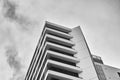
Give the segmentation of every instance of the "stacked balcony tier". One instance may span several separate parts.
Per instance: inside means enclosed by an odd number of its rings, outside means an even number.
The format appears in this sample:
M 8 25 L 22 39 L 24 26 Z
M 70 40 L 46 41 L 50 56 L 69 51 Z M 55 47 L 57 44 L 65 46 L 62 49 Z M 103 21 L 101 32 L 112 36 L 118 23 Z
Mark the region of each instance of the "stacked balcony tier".
M 78 75 L 83 71 L 78 67 L 75 65 L 81 61 L 73 56 L 78 53 L 77 52 L 77 51 L 72 48 L 75 45 L 71 40 L 73 37 L 68 33 L 71 32 L 71 29 L 58 25 L 48 22 L 46 22 L 45 26 L 42 33 L 36 49 L 34 54 L 29 68 L 27 74 L 25 78 L 25 80 L 81 80 L 81 77 Z

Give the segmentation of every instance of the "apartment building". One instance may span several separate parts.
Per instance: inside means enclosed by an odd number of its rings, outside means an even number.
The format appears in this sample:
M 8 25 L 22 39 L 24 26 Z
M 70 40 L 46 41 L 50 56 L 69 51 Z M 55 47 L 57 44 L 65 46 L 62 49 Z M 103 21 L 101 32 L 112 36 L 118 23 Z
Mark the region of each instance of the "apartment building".
M 102 80 L 99 75 L 100 75 L 99 71 L 101 70 L 97 67 L 98 62 L 100 65 L 100 63 L 103 64 L 103 62 L 94 58 L 90 51 L 86 41 L 81 29 L 79 26 L 71 29 L 63 26 L 59 25 L 46 21 L 44 26 L 40 35 L 40 39 L 39 40 L 34 54 L 29 67 L 27 73 L 25 77 L 25 80 Z M 105 74 L 104 76 L 105 80 L 106 80 Z
M 61 26 L 48 22 L 46 22 L 46 23 L 41 34 L 41 36 L 36 49 L 34 54 L 29 68 L 27 74 L 25 78 L 25 80 L 62 80 L 60 79 L 65 80 L 81 80 L 82 78 L 82 77 L 78 75 L 82 73 L 81 67 L 75 65 L 80 62 L 78 58 L 74 57 L 74 55 L 78 53 L 77 52 L 74 48 L 72 48 L 75 44 L 70 40 L 74 37 L 71 35 L 70 36 L 71 29 Z

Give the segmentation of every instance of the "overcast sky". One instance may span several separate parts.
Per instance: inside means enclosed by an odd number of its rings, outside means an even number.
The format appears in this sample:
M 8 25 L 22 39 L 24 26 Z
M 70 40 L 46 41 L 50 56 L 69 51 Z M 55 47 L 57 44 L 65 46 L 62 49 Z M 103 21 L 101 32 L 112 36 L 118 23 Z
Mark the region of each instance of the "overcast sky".
M 0 0 L 0 80 L 24 80 L 22 79 L 25 74 L 27 70 L 32 57 L 36 46 L 40 36 L 40 33 L 44 24 L 44 21 L 47 20 L 51 22 L 71 28 L 78 26 L 81 26 L 83 32 L 89 47 L 91 51 L 91 53 L 96 55 L 101 56 L 105 64 L 120 68 L 120 0 Z

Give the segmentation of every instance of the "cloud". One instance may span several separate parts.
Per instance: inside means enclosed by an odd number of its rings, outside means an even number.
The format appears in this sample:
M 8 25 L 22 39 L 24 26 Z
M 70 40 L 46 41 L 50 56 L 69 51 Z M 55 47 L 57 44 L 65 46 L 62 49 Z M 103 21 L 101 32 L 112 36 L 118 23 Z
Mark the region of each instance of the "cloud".
M 11 22 L 13 22 L 19 25 L 17 27 L 22 30 L 25 31 L 30 31 L 32 27 L 32 29 L 34 28 L 31 26 L 35 26 L 36 22 L 32 21 L 29 17 L 22 14 L 20 14 L 17 12 L 19 7 L 20 7 L 19 4 L 14 1 L 10 0 L 3 0 L 2 12 L 4 17 L 5 18 Z
M 10 67 L 14 69 L 16 72 L 21 70 L 22 65 L 21 64 L 18 57 L 18 53 L 17 49 L 13 46 L 7 46 L 6 49 L 6 53 L 7 61 Z
M 18 12 L 19 8 L 21 8 L 22 4 L 20 7 L 19 4 L 12 0 L 2 0 L 2 3 L 0 0 L 0 4 L 3 4 L 1 5 L 0 6 L 0 47 L 7 46 L 4 48 L 5 52 L 5 57 L 7 58 L 7 62 L 10 68 L 13 73 L 10 79 L 8 80 L 24 80 L 25 72 L 28 69 L 25 69 L 26 64 L 23 64 L 27 61 L 26 59 L 23 63 L 24 58 L 23 54 L 24 55 L 28 55 L 25 53 L 27 53 L 32 50 L 31 49 L 32 48 L 34 47 L 30 45 L 34 44 L 32 43 L 32 39 L 34 41 L 36 38 L 37 31 L 39 31 L 39 21 L 38 21 L 34 18 L 29 15 L 24 15 L 24 12 L 20 13 Z M 31 51 L 29 54 L 29 56 L 31 52 L 32 53 Z M 23 47 L 27 46 L 26 47 L 26 48 Z M 6 77 L 8 77 L 7 74 Z M 1 75 L 0 77 L 2 77 Z M 30 48 L 30 51 L 29 49 Z
M 4 15 L 7 19 L 8 18 L 12 20 L 16 20 L 17 19 L 16 12 L 17 5 L 15 3 L 11 2 L 8 0 L 4 0 L 3 4 L 3 8 L 5 12 L 4 11 Z
M 12 30 L 9 28 L 8 27 L 6 32 L 8 33 L 6 33 L 8 41 L 7 40 L 8 44 L 6 44 L 4 50 L 5 48 L 5 55 L 7 59 L 7 62 L 13 73 L 10 79 L 11 80 L 24 80 L 23 77 L 24 79 L 24 75 L 23 71 L 24 65 L 23 65 L 20 57 L 19 56 L 20 53 L 19 52 L 15 37 L 12 33 Z
M 10 80 L 24 80 L 24 73 L 22 71 L 23 66 L 20 59 L 18 55 L 18 51 L 15 45 L 11 44 L 13 45 L 9 45 L 5 48 L 6 50 L 5 55 L 6 53 L 7 61 L 10 67 L 13 71 L 13 74 Z

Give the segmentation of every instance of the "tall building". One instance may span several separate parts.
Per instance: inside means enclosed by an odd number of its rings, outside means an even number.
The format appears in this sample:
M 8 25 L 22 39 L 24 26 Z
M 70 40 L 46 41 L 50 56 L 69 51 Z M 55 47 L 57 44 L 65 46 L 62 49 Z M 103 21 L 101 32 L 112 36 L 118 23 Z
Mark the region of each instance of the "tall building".
M 31 62 L 25 78 L 25 80 L 102 80 L 99 75 L 101 75 L 100 72 L 100 70 L 97 64 L 103 64 L 103 61 L 99 59 L 99 60 L 94 58 L 93 54 L 92 56 L 91 54 L 84 36 L 79 26 L 72 29 L 59 25 L 46 21 L 45 25 L 44 26 L 37 46 Z M 105 79 L 107 78 L 104 75 Z

